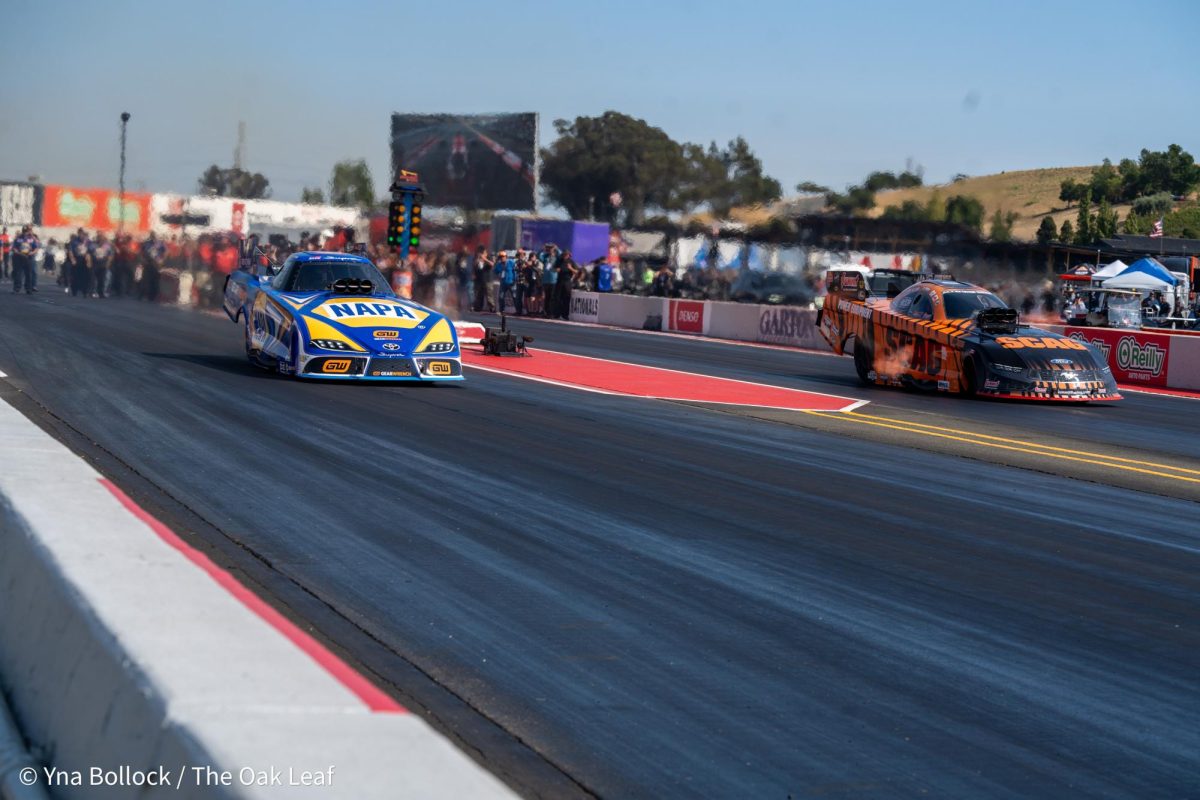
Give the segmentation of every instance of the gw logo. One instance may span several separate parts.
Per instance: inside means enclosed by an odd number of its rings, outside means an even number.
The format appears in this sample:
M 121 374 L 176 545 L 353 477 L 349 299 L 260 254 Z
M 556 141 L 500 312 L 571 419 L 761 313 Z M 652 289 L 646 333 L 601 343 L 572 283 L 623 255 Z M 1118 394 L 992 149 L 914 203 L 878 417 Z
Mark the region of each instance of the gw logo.
M 342 303 L 327 305 L 326 310 L 331 318 L 354 317 L 370 317 L 374 316 L 393 317 L 412 320 L 416 318 L 409 311 L 399 304 L 355 302 L 357 303 Z
M 428 370 L 430 374 L 437 375 L 448 375 L 452 374 L 452 368 L 450 363 L 443 361 L 431 361 L 428 365 Z
M 352 362 L 348 359 L 329 359 L 324 362 L 322 369 L 324 373 L 343 374 L 349 371 Z

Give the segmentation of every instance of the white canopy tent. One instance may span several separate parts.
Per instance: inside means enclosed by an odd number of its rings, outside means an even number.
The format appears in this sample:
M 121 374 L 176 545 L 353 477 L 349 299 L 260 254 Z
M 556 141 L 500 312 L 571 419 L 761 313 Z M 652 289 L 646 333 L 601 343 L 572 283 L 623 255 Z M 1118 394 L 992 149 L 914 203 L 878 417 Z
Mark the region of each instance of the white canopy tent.
M 1172 288 L 1171 284 L 1155 276 L 1142 272 L 1134 271 L 1108 278 L 1101 283 L 1102 288 L 1110 289 L 1157 290 L 1168 290 Z
M 1118 259 L 1103 267 L 1097 270 L 1091 277 L 1093 281 L 1100 280 L 1104 280 L 1118 275 L 1126 270 L 1128 265 Z

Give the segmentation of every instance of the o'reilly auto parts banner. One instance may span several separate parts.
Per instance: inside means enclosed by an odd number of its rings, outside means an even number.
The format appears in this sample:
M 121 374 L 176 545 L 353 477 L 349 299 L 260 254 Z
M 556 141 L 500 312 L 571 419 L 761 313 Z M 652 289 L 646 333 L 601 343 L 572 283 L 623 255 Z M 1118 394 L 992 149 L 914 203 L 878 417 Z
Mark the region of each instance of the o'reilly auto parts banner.
M 706 305 L 704 301 L 679 300 L 670 300 L 666 321 L 667 325 L 667 330 L 679 332 L 702 334 L 707 332 Z
M 1075 340 L 1089 344 L 1103 353 L 1118 383 L 1159 387 L 1167 387 L 1167 371 L 1171 337 L 1167 335 L 1120 329 L 1067 327 L 1064 332 Z
M 537 155 L 538 115 L 534 113 L 471 115 L 396 113 L 391 117 L 391 150 L 393 174 L 403 169 L 417 172 L 426 188 L 425 204 L 429 206 L 459 206 L 470 209 L 507 210 L 533 210 L 537 184 Z

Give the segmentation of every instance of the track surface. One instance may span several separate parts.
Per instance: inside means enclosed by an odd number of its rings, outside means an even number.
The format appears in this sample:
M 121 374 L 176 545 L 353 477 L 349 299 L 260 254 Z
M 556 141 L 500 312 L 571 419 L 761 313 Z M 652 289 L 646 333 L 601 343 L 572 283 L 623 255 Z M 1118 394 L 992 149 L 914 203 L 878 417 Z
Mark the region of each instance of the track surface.
M 1063 461 L 1018 470 L 973 450 L 964 457 L 929 450 L 917 442 L 844 435 L 833 421 L 759 418 L 669 402 L 601 396 L 473 370 L 466 386 L 396 387 L 300 383 L 244 366 L 238 327 L 214 316 L 118 301 L 86 301 L 45 293 L 29 298 L 0 294 L 0 361 L 10 402 L 46 408 L 45 423 L 170 512 L 187 534 L 254 578 L 268 597 L 371 670 L 407 704 L 429 712 L 485 764 L 529 795 L 586 792 L 612 797 L 695 796 L 1183 797 L 1197 794 L 1200 649 L 1200 507 L 1165 479 L 1141 491 L 1053 474 L 1073 469 Z M 1030 439 L 1081 442 L 1194 468 L 1200 406 L 1188 400 L 1137 395 L 1110 407 L 1053 407 L 963 401 L 858 388 L 847 359 L 570 326 L 525 323 L 543 347 L 868 398 L 875 413 L 979 429 L 1021 430 Z

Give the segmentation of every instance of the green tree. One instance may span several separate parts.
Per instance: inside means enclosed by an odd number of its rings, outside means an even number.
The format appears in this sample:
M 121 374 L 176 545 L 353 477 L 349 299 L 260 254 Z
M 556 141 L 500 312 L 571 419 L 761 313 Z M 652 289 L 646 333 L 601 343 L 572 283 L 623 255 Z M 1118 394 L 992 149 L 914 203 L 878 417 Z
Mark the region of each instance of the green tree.
M 880 217 L 885 219 L 911 221 L 928 221 L 928 205 L 909 199 L 902 202 L 899 206 L 895 205 L 887 206 Z
M 236 168 L 223 169 L 214 164 L 204 171 L 198 181 L 198 189 L 203 194 L 213 194 L 217 196 L 251 199 L 262 199 L 270 196 L 269 180 L 260 173 L 251 173 L 247 170 Z
M 923 176 L 918 172 L 905 171 L 897 175 L 897 183 L 899 188 L 908 188 L 919 187 L 923 185 Z
M 973 196 L 955 195 L 946 200 L 946 221 L 955 224 L 961 225 L 977 232 L 982 232 L 984 209 L 982 202 Z
M 1072 243 L 1075 238 L 1075 233 L 1071 222 L 1069 219 L 1063 221 L 1059 234 L 1059 241 L 1066 243 Z
M 846 215 L 862 215 L 874 208 L 876 199 L 875 192 L 864 186 L 851 186 L 845 193 L 831 192 L 826 194 L 826 203 L 837 212 Z
M 1171 193 L 1161 192 L 1155 194 L 1139 197 L 1133 200 L 1132 209 L 1134 213 L 1143 216 L 1161 217 L 1171 212 L 1175 206 Z
M 720 153 L 721 162 L 725 169 L 722 179 L 710 188 L 708 200 L 714 212 L 720 216 L 725 216 L 731 208 L 739 206 L 760 205 L 778 200 L 783 194 L 780 182 L 766 175 L 761 162 L 743 137 L 739 136 Z
M 1091 193 L 1089 187 L 1085 187 L 1083 194 L 1080 200 L 1075 229 L 1074 243 L 1082 245 L 1091 244 L 1094 240 L 1093 217 L 1091 213 Z
M 1200 238 L 1200 206 L 1193 205 L 1181 209 L 1167 216 L 1164 220 L 1164 232 L 1166 236 L 1189 238 Z
M 1184 195 L 1189 193 L 1200 184 L 1200 165 L 1196 164 L 1192 155 L 1184 150 L 1177 144 L 1171 144 L 1166 151 L 1156 152 L 1142 149 L 1139 160 L 1139 169 L 1141 177 L 1139 195 L 1154 192 L 1168 192 L 1174 195 Z
M 945 200 L 938 191 L 934 191 L 929 198 L 926 209 L 926 218 L 932 222 L 944 222 L 947 217 L 947 209 Z
M 1121 176 L 1113 166 L 1110 160 L 1106 158 L 1101 165 L 1093 170 L 1090 181 L 1091 198 L 1099 200 L 1118 201 L 1121 195 Z
M 1131 211 L 1126 217 L 1122 225 L 1122 229 L 1125 234 L 1134 235 L 1147 235 L 1150 231 L 1153 222 L 1157 217 L 1153 219 L 1147 216 Z
M 559 138 L 542 152 L 542 183 L 550 200 L 560 205 L 574 218 L 588 218 L 594 212 L 597 217 L 614 223 L 618 209 L 609 201 L 612 193 L 620 193 L 629 223 L 636 224 L 642 220 L 647 208 L 674 209 L 682 202 L 681 188 L 685 186 L 689 164 L 682 146 L 660 129 L 646 122 L 615 111 L 608 111 L 598 117 L 577 117 L 574 121 L 556 120 L 554 124 Z
M 303 187 L 301 194 L 301 202 L 307 204 L 323 204 L 325 201 L 323 190 L 318 187 Z
M 869 174 L 862 185 L 874 192 L 883 191 L 898 188 L 899 185 L 897 177 L 894 173 L 885 171 L 874 171 Z
M 1102 197 L 1095 218 L 1095 228 L 1094 233 L 1096 239 L 1106 239 L 1117 235 L 1118 225 L 1118 214 L 1112 207 L 1107 197 Z
M 825 194 L 830 191 L 829 187 L 824 186 L 811 181 L 804 181 L 796 185 L 796 191 L 802 194 Z
M 1041 245 L 1047 245 L 1057 238 L 1057 227 L 1051 216 L 1045 216 L 1042 219 L 1037 230 L 1036 235 L 1037 242 Z
M 1136 161 L 1127 158 L 1121 160 L 1118 165 L 1118 172 L 1120 180 L 1120 200 L 1131 200 L 1139 194 L 1141 183 L 1140 167 Z
M 1015 212 L 1010 211 L 1006 213 L 998 209 L 993 214 L 991 218 L 990 235 L 990 239 L 996 242 L 1010 242 L 1012 239 L 1012 227 L 1018 216 Z
M 329 196 L 331 204 L 339 206 L 351 206 L 367 209 L 375 204 L 374 184 L 369 168 L 364 159 L 338 161 L 332 169 L 329 185 Z
M 1060 189 L 1059 199 L 1065 202 L 1069 205 L 1080 200 L 1084 190 L 1088 187 L 1072 179 L 1066 179 L 1061 182 Z

